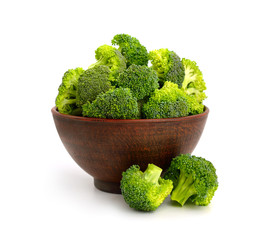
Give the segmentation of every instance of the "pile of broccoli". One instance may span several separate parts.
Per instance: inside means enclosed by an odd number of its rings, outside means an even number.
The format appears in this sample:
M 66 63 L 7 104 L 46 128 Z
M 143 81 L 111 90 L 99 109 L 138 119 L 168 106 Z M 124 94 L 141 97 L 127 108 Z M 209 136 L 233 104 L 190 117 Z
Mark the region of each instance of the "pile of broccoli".
M 121 187 L 121 191 L 125 201 L 130 207 L 140 211 L 154 211 L 159 207 L 169 194 L 171 194 L 171 199 L 183 206 L 187 201 L 199 206 L 207 206 L 211 201 L 218 186 L 218 179 L 216 174 L 216 170 L 211 162 L 203 158 L 188 154 L 181 154 L 173 159 L 163 178 L 161 178 L 162 169 L 153 164 L 149 164 L 145 172 L 140 171 L 140 167 L 137 165 L 133 165 L 122 174 Z
M 97 48 L 95 52 L 95 57 L 96 61 L 90 65 L 87 69 L 80 68 L 70 69 L 64 74 L 55 103 L 59 113 L 88 117 L 118 119 L 162 118 L 172 118 L 198 114 L 202 113 L 204 110 L 203 100 L 207 98 L 205 92 L 206 88 L 202 73 L 196 63 L 188 59 L 181 59 L 176 53 L 165 48 L 148 52 L 145 46 L 140 43 L 138 39 L 127 34 L 116 34 L 110 43 L 114 46 L 104 45 Z
M 102 45 L 95 50 L 95 61 L 86 69 L 80 68 L 70 69 L 64 73 L 55 102 L 57 108 L 60 113 L 87 117 L 117 119 L 145 119 L 174 118 L 203 113 L 204 109 L 203 101 L 207 98 L 205 93 L 206 85 L 201 71 L 195 62 L 178 56 L 174 51 L 164 48 L 148 52 L 145 46 L 140 43 L 138 39 L 126 34 L 116 34 L 110 43 L 114 46 Z M 151 163 L 143 173 L 138 165 L 133 165 L 123 173 L 120 188 L 125 201 L 132 208 L 142 211 L 154 211 L 161 205 L 168 195 L 182 206 L 187 202 L 191 202 L 196 205 L 207 206 L 211 201 L 218 186 L 216 171 L 212 163 L 201 157 L 197 157 L 189 154 L 182 154 L 172 159 L 170 166 L 162 177 L 163 170 Z

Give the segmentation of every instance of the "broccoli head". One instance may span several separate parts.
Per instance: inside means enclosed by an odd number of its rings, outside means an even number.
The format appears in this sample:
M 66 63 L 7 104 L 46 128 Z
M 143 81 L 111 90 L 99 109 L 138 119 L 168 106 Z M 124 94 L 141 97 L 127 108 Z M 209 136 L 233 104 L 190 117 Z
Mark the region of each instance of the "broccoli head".
M 182 58 L 182 63 L 185 69 L 185 75 L 184 79 L 182 83 L 182 88 L 186 93 L 188 95 L 194 96 L 199 103 L 202 103 L 205 98 L 206 98 L 206 93 L 205 95 L 204 90 L 206 90 L 206 86 L 202 73 L 196 63 L 196 62 L 186 59 Z
M 153 69 L 156 71 L 160 80 L 160 84 L 162 87 L 165 81 L 169 81 L 178 84 L 179 87 L 181 87 L 184 80 L 185 73 L 184 69 L 185 70 L 180 58 L 176 53 L 167 49 L 158 49 L 160 50 L 155 50 L 150 52 L 149 54 L 149 58 L 152 64 Z
M 135 65 L 133 64 L 128 68 L 119 76 L 118 83 L 119 86 L 122 87 L 130 88 L 132 92 L 133 96 L 134 96 L 139 100 L 140 100 L 150 95 L 153 91 L 159 87 L 157 75 L 155 71 L 146 66 Z
M 126 34 L 116 34 L 112 40 L 112 45 L 117 45 L 119 46 L 118 50 L 123 54 L 127 61 L 127 67 L 128 67 L 133 64 L 138 65 L 147 65 L 148 63 L 148 53 L 146 47 L 140 44 L 139 40 Z
M 85 71 L 84 72 L 80 77 L 78 82 L 77 95 L 77 106 L 81 106 L 87 102 L 91 102 L 96 99 L 97 96 L 101 93 L 103 93 L 107 91 L 112 88 L 111 83 L 109 80 L 110 71 L 108 66 L 103 65 L 99 65 L 92 68 L 90 68 Z
M 96 99 L 92 103 L 88 102 L 82 105 L 82 112 L 83 116 L 100 118 L 119 119 L 133 119 L 138 118 L 139 112 L 138 107 L 137 100 L 132 94 L 129 88 L 117 88 L 115 89 L 111 89 L 104 93 L 98 95 Z
M 212 163 L 203 158 L 188 154 L 181 154 L 181 155 L 173 159 L 163 179 L 168 179 L 172 180 L 174 186 L 173 190 L 171 194 L 171 199 L 178 202 L 182 207 L 188 200 L 192 202 L 197 205 L 206 206 L 209 204 L 214 195 L 214 194 L 218 187 L 218 182 L 217 178 L 216 171 Z
M 64 75 L 62 79 L 62 82 L 58 89 L 58 94 L 55 101 L 55 104 L 58 109 L 59 112 L 64 114 L 77 115 L 81 114 L 81 109 L 77 107 L 76 103 L 76 99 L 77 91 L 78 81 L 80 77 L 84 71 L 82 68 L 78 68 L 74 69 L 70 69 L 64 73 Z
M 101 65 L 105 65 L 109 67 L 110 71 L 110 80 L 111 82 L 115 82 L 120 73 L 124 71 L 126 68 L 126 60 L 124 56 L 115 48 L 111 46 L 107 45 L 101 45 L 95 52 L 95 57 L 97 61 L 96 63 L 90 65 L 89 68 L 93 68 L 93 67 Z
M 142 110 L 143 116 L 150 119 L 155 118 L 170 118 L 187 116 L 189 114 L 188 109 L 186 94 L 179 88 L 177 84 L 170 82 L 166 81 L 161 89 L 156 89 L 146 104 L 144 104 Z
M 125 201 L 132 208 L 142 211 L 152 211 L 156 210 L 170 193 L 172 191 L 173 185 L 171 180 L 166 180 L 161 178 L 162 169 L 153 164 L 149 164 L 147 168 L 144 172 L 140 171 L 140 167 L 137 165 L 133 165 L 122 174 L 121 186 L 121 191 Z

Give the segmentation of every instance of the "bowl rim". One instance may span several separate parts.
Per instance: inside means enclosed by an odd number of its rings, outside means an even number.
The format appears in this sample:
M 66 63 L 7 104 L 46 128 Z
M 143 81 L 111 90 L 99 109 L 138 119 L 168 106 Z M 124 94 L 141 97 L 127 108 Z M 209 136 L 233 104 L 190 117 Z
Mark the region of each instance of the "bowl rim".
M 55 106 L 51 109 L 52 115 L 58 117 L 73 120 L 89 122 L 102 122 L 121 123 L 145 123 L 164 122 L 171 122 L 180 121 L 191 120 L 201 118 L 209 114 L 209 109 L 206 105 L 205 108 L 204 112 L 199 114 L 182 117 L 172 118 L 151 119 L 115 119 L 97 118 L 89 117 L 77 116 L 65 114 L 58 112 L 58 110 L 56 106 Z

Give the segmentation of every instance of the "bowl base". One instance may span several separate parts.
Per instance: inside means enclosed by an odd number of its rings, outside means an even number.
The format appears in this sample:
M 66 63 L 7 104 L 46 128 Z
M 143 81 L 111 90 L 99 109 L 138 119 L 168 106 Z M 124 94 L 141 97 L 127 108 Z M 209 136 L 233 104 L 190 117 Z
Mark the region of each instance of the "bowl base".
M 120 183 L 111 182 L 101 181 L 103 180 L 94 179 L 94 184 L 96 188 L 100 190 L 105 192 L 112 193 L 121 194 Z

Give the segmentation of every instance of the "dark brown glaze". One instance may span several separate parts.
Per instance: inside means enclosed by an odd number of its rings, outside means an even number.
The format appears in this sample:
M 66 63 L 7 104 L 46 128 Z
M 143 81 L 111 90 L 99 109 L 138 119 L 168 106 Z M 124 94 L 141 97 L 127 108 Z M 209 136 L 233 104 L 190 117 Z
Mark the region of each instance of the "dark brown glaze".
M 178 118 L 158 119 L 138 119 L 134 120 L 112 119 L 105 119 L 80 117 L 62 114 L 57 111 L 56 107 L 52 107 L 52 112 L 56 128 L 63 144 L 68 152 L 78 165 L 95 179 L 95 186 L 99 189 L 107 192 L 120 193 L 120 181 L 122 176 L 122 172 L 134 164 L 138 164 L 143 172 L 150 162 L 166 170 L 169 166 L 172 158 L 180 154 L 192 153 L 198 142 L 202 133 L 210 110 L 206 107 L 204 113 L 196 115 Z

